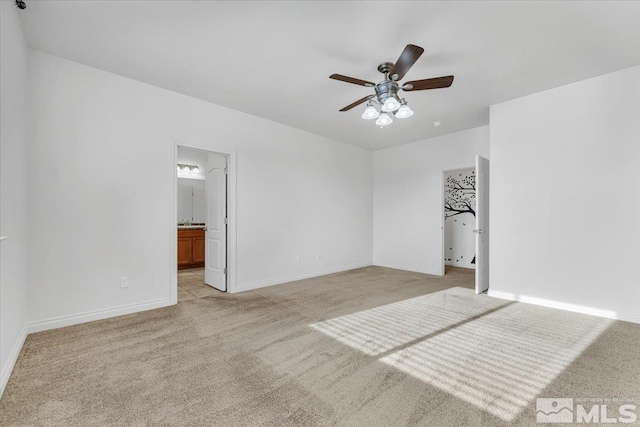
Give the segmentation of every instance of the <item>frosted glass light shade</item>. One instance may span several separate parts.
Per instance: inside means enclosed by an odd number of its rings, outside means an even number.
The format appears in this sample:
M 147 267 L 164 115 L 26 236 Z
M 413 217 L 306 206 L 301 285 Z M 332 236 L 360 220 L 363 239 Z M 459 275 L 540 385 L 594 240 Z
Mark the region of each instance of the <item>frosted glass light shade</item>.
M 399 109 L 401 105 L 399 101 L 395 98 L 395 97 L 391 96 L 385 100 L 383 104 L 382 109 L 384 112 L 391 112 L 395 111 Z
M 379 116 L 375 123 L 380 126 L 385 126 L 390 125 L 393 121 L 393 120 L 390 115 L 385 112 Z
M 376 108 L 371 105 L 369 105 L 365 110 L 362 115 L 362 118 L 366 120 L 370 120 L 378 118 L 380 114 L 376 109 Z
M 395 113 L 395 117 L 398 118 L 406 118 L 411 117 L 414 113 L 407 104 L 401 106 L 399 110 Z

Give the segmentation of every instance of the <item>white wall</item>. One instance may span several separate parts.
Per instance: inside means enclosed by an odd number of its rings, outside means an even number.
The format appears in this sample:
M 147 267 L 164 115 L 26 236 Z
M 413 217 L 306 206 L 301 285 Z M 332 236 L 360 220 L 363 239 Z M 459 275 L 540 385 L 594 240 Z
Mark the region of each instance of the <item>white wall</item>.
M 10 237 L 0 243 L 0 395 L 3 391 L 26 335 L 27 311 L 27 139 L 26 135 L 27 113 L 28 53 L 20 22 L 17 15 L 19 11 L 12 2 L 2 1 L 0 5 L 0 165 L 0 235 Z
M 29 183 L 30 199 L 29 318 L 35 330 L 169 303 L 173 239 L 175 219 L 173 192 L 176 171 L 174 137 L 193 140 L 210 148 L 226 147 L 237 151 L 237 279 L 240 290 L 298 278 L 371 264 L 372 228 L 372 152 L 42 53 L 32 52 L 30 65 L 32 122 Z M 131 193 L 129 184 L 133 178 L 145 191 Z M 129 289 L 119 289 L 120 276 L 129 276 Z
M 475 167 L 448 171 L 444 173 L 444 199 L 449 201 L 449 210 L 446 202 L 444 212 L 444 233 L 445 237 L 444 254 L 445 265 L 475 269 L 475 240 L 476 235 L 473 231 L 475 227 L 476 198 L 475 189 Z M 460 188 L 468 189 L 462 191 Z
M 374 202 L 374 240 L 373 261 L 377 265 L 432 274 L 442 274 L 443 262 L 443 170 L 473 165 L 477 154 L 489 158 L 489 128 L 486 126 L 374 152 L 373 160 Z
M 635 67 L 499 104 L 491 107 L 491 230 L 490 295 L 527 301 L 640 322 L 640 182 L 640 67 Z

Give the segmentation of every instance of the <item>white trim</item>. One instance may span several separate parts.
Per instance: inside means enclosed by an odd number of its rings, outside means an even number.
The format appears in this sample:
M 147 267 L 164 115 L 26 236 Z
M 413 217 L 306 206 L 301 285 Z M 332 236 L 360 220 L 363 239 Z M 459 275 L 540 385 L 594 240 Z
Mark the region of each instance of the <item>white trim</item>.
M 176 167 L 178 156 L 178 141 L 174 139 L 174 158 L 172 174 L 173 190 L 172 198 L 173 210 L 171 217 L 171 230 L 170 234 L 172 238 L 170 270 L 170 288 L 169 293 L 172 304 L 177 304 L 178 285 L 177 278 L 177 238 L 178 234 L 177 225 L 177 191 L 178 179 Z
M 446 172 L 464 169 L 473 168 L 475 171 L 476 163 L 461 163 L 459 164 L 449 165 L 444 167 L 441 169 L 440 180 L 441 195 L 440 200 L 441 226 L 441 254 L 440 258 L 442 262 L 440 277 L 445 275 L 445 263 L 446 263 L 444 259 L 445 255 L 445 226 L 444 203 L 445 192 L 444 185 L 444 176 Z
M 92 321 L 105 319 L 164 307 L 174 305 L 169 297 L 156 300 L 140 303 L 129 304 L 113 308 L 104 309 L 64 316 L 55 317 L 39 321 L 28 323 L 28 333 L 32 333 L 84 323 Z
M 582 306 L 563 302 L 548 300 L 540 298 L 527 296 L 517 295 L 510 293 L 488 289 L 488 296 L 496 298 L 541 306 L 568 311 L 616 320 L 621 320 L 636 323 L 640 323 L 640 315 L 636 314 L 618 313 L 614 311 Z
M 227 265 L 228 271 L 227 292 L 232 293 L 236 292 L 237 282 L 237 151 L 227 148 L 189 139 L 173 138 L 174 146 L 174 162 L 170 169 L 174 181 L 173 204 L 174 208 L 171 220 L 171 233 L 173 237 L 172 252 L 172 260 L 177 260 L 177 171 L 176 167 L 178 147 L 198 150 L 223 154 L 228 156 L 227 166 L 228 170 L 227 179 L 227 215 L 228 219 L 227 230 Z M 177 304 L 177 262 L 171 262 L 170 297 L 173 304 Z
M 1 397 L 7 385 L 21 351 L 26 339 L 27 335 L 27 327 L 25 326 L 22 330 L 10 353 L 8 358 L 5 364 L 2 368 L 0 376 L 0 397 Z
M 308 273 L 304 273 L 286 276 L 284 276 L 277 278 L 252 282 L 239 285 L 235 288 L 234 293 L 247 291 L 270 286 L 305 279 L 351 270 L 371 266 L 373 265 L 367 261 L 363 263 L 359 263 L 320 270 Z

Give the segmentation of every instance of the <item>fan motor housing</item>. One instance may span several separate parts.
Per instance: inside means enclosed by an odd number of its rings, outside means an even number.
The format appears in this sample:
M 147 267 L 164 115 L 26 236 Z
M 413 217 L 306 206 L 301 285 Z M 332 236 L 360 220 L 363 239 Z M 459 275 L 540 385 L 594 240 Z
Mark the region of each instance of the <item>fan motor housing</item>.
M 386 99 L 392 96 L 398 99 L 397 93 L 399 89 L 399 85 L 395 81 L 389 80 L 384 80 L 376 85 L 375 89 L 377 98 L 380 104 L 383 104 Z

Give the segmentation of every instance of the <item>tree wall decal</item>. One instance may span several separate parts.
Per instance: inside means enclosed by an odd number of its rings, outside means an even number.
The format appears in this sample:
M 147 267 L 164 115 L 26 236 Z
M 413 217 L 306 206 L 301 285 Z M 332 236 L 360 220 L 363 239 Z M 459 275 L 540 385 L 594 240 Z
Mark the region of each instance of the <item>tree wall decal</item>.
M 475 171 L 471 171 L 471 173 L 463 175 L 462 173 L 458 174 L 458 179 L 452 175 L 447 177 L 445 185 L 444 211 L 445 220 L 458 215 L 471 214 L 475 218 L 476 214 L 475 210 L 476 204 L 476 180 Z M 475 265 L 475 254 L 471 263 Z
M 452 176 L 447 177 L 445 188 L 445 198 L 444 202 L 445 212 L 445 219 L 458 215 L 466 213 L 471 213 L 475 218 L 475 202 L 476 186 L 475 172 L 470 173 L 472 174 L 459 179 Z

